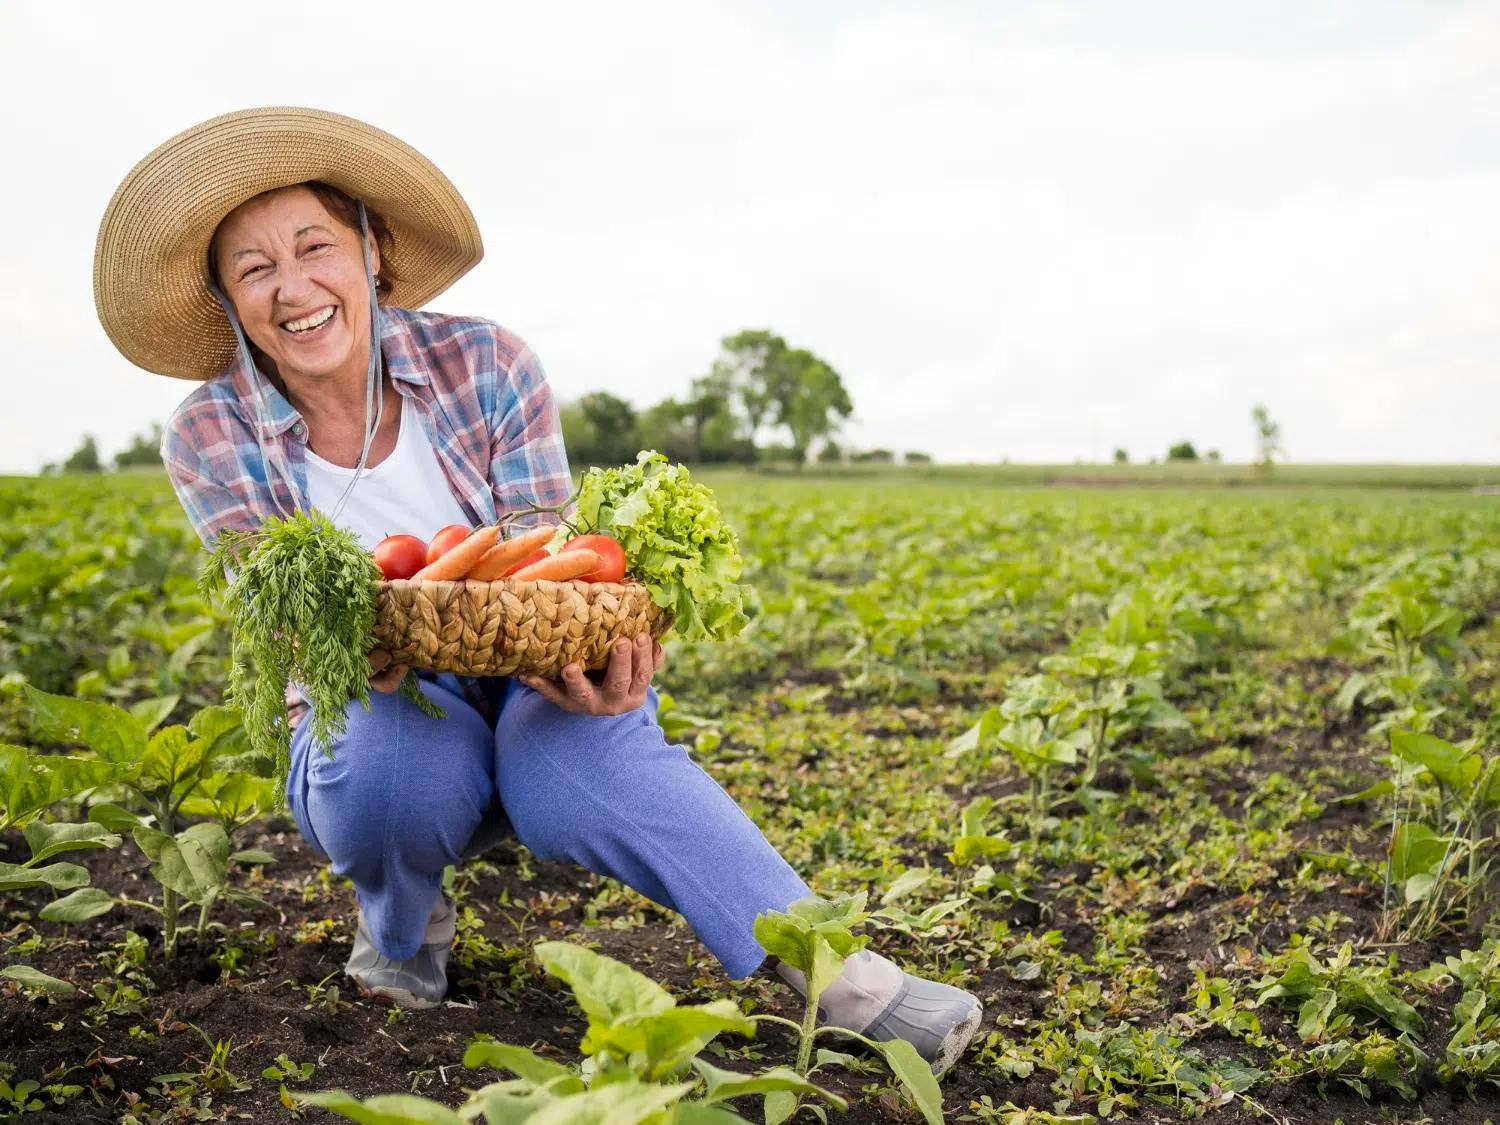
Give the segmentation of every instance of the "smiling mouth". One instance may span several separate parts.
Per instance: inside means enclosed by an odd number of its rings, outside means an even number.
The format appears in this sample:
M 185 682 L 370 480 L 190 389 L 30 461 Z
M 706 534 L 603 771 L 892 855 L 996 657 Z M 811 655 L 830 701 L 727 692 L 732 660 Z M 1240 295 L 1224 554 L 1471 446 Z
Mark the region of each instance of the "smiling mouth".
M 333 320 L 338 306 L 330 305 L 302 318 L 284 322 L 279 326 L 290 334 L 298 336 L 304 336 L 315 333 Z

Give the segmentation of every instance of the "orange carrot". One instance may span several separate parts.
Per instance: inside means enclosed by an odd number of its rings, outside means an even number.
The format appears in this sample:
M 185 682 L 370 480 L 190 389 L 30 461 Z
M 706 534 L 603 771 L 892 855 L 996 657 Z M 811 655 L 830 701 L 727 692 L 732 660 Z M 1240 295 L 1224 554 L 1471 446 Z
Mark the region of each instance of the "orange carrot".
M 584 548 L 561 552 L 522 569 L 510 577 L 515 580 L 526 581 L 543 579 L 557 581 L 566 581 L 587 573 L 600 565 L 602 561 L 597 552 Z M 575 556 L 583 556 L 582 561 L 575 561 Z
M 454 580 L 462 578 L 480 557 L 493 546 L 500 530 L 499 525 L 489 525 L 475 530 L 463 541 L 413 575 L 411 581 L 431 581 Z
M 517 562 L 548 542 L 556 533 L 555 526 L 545 526 L 524 532 L 505 542 L 498 542 L 483 555 L 465 575 L 466 579 L 486 581 L 498 579 Z

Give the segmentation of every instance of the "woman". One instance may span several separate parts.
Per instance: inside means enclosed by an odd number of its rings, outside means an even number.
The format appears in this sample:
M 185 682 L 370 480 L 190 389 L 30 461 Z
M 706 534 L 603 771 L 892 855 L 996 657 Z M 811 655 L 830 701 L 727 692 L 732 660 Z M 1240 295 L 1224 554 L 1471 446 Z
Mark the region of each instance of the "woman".
M 266 516 L 316 506 L 369 545 L 398 530 L 427 538 L 445 524 L 491 522 L 526 500 L 557 505 L 571 489 L 556 409 L 537 356 L 518 337 L 490 321 L 415 311 L 477 263 L 483 252 L 474 217 L 436 166 L 395 138 L 353 119 L 313 110 L 278 108 L 231 113 L 191 128 L 152 152 L 123 180 L 101 224 L 95 263 L 96 304 L 106 330 L 127 359 L 153 372 L 201 381 L 164 430 L 162 456 L 184 510 L 206 544 L 227 528 L 255 528 Z M 436 1005 L 443 998 L 455 913 L 440 891 L 442 871 L 511 832 L 540 857 L 567 860 L 619 880 L 684 916 L 733 978 L 746 977 L 768 960 L 752 934 L 756 914 L 783 908 L 811 892 L 724 791 L 661 733 L 651 680 L 663 661 L 659 644 L 620 641 L 598 683 L 571 664 L 558 682 L 421 674 L 421 689 L 448 714 L 436 721 L 393 692 L 407 671 L 379 650 L 371 653 L 372 706 L 349 705 L 347 731 L 331 758 L 308 751 L 308 725 L 295 725 L 287 799 L 300 831 L 356 888 L 360 908 L 348 972 L 366 991 L 415 1008 Z M 822 1019 L 878 1039 L 908 1038 L 940 1074 L 961 1054 L 982 1018 L 975 996 L 913 975 L 865 950 L 822 997 Z M 297 724 L 307 705 L 293 689 L 288 718 Z M 775 972 L 802 992 L 801 974 L 777 963 Z

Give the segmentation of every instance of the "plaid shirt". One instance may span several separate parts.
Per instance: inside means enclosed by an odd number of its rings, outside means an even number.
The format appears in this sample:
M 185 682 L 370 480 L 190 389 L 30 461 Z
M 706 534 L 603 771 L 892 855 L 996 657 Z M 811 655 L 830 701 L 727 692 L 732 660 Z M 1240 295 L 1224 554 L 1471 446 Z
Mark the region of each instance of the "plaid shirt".
M 567 500 L 572 488 L 556 406 L 537 355 L 518 337 L 491 321 L 385 307 L 381 309 L 381 348 L 393 386 L 414 404 L 452 493 L 475 526 L 493 522 L 526 499 L 552 506 Z M 306 425 L 289 401 L 263 378 L 265 401 L 261 431 L 266 456 L 256 438 L 255 382 L 243 363 L 237 362 L 193 391 L 176 410 L 165 427 L 161 449 L 164 464 L 185 512 L 205 545 L 211 545 L 223 529 L 256 529 L 267 515 L 279 515 L 273 492 L 288 511 L 307 507 Z M 490 699 L 470 677 L 460 677 L 467 695 L 489 716 Z M 306 711 L 306 703 L 294 686 L 288 690 L 288 706 L 294 725 Z

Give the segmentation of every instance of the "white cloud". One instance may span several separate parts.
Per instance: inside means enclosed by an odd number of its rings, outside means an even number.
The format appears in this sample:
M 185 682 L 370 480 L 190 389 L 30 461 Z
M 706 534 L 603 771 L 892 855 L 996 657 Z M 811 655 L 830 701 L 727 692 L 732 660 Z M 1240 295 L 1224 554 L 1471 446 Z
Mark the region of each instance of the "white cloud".
M 395 132 L 431 156 L 465 192 L 484 230 L 488 258 L 434 307 L 491 316 L 530 339 L 563 397 L 606 386 L 643 404 L 680 390 L 711 361 L 718 337 L 746 326 L 771 326 L 841 369 L 858 408 L 847 436 L 859 445 L 928 449 L 943 458 L 1071 460 L 1125 446 L 1142 459 L 1184 436 L 1235 459 L 1251 453 L 1250 405 L 1268 402 L 1294 455 L 1310 459 L 1496 460 L 1500 452 L 1498 354 L 1500 14 L 1492 5 L 1266 4 L 1230 12 L 1189 3 L 1105 4 L 755 6 L 682 2 L 628 5 L 425 4 L 419 23 L 408 4 L 319 5 L 317 22 L 190 4 L 30 4 L 0 8 L 0 134 L 12 173 L 0 181 L 6 251 L 0 257 L 0 341 L 5 357 L 0 471 L 30 471 L 95 432 L 108 453 L 169 411 L 191 386 L 136 371 L 114 353 L 93 315 L 90 269 L 96 222 L 124 171 L 169 134 L 216 113 L 254 104 L 312 104 L 356 115 Z

